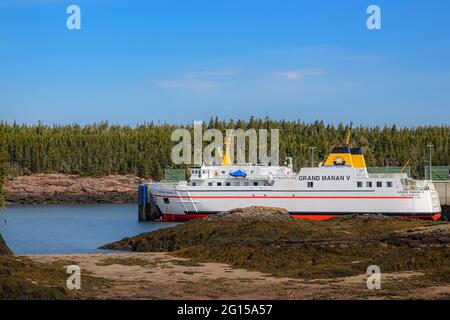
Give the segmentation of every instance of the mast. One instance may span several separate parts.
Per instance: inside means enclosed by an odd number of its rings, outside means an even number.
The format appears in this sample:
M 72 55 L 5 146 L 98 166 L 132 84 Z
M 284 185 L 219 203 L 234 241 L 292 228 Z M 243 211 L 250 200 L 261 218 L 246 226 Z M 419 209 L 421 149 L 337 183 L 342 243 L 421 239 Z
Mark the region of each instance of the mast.
M 347 135 L 345 142 L 345 144 L 344 144 L 347 148 L 350 142 L 351 134 L 352 127 L 352 123 L 351 121 L 350 126 L 348 130 Z
M 230 150 L 231 140 L 233 138 L 233 134 L 230 134 L 230 135 L 227 141 L 225 141 L 225 152 L 226 153 L 222 154 L 222 165 L 224 166 L 228 166 L 232 165 L 230 154 Z

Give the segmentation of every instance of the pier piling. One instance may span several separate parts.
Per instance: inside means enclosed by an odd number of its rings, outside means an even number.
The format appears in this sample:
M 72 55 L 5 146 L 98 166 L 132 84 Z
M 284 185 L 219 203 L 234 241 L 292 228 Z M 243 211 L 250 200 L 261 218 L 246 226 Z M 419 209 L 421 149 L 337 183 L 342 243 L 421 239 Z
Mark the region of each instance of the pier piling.
M 142 184 L 138 186 L 138 221 L 154 221 L 160 218 L 160 214 L 157 208 L 153 197 L 150 192 L 147 184 Z

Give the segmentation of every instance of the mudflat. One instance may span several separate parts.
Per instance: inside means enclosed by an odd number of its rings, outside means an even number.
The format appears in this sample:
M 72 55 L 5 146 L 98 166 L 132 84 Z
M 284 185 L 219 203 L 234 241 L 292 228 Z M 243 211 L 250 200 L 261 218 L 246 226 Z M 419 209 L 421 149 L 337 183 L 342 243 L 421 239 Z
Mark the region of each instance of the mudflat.
M 104 249 L 113 249 L 137 252 L 170 252 L 174 257 L 187 258 L 194 263 L 222 263 L 235 268 L 260 272 L 272 277 L 287 279 L 294 283 L 304 282 L 323 283 L 325 292 L 323 297 L 369 297 L 375 296 L 380 297 L 397 296 L 426 298 L 418 294 L 427 288 L 443 288 L 443 296 L 448 298 L 448 285 L 450 285 L 450 224 L 446 222 L 439 222 L 371 215 L 336 218 L 326 221 L 317 221 L 294 219 L 283 209 L 263 207 L 251 207 L 231 210 L 209 218 L 196 220 L 170 228 L 142 234 L 135 237 L 128 238 L 103 246 Z M 387 280 L 383 290 L 376 293 L 367 291 L 366 282 L 361 280 L 366 276 L 367 268 L 373 265 L 380 267 L 384 280 L 395 274 L 391 283 Z M 340 293 L 332 292 L 330 283 L 351 284 L 356 285 L 355 279 L 360 279 L 357 286 L 347 290 L 342 286 Z M 276 295 L 273 289 L 266 294 Z
M 262 272 L 232 267 L 228 264 L 211 262 L 201 263 L 187 259 L 175 257 L 168 252 L 152 253 L 83 254 L 79 255 L 27 255 L 26 258 L 45 266 L 63 269 L 66 264 L 78 264 L 81 269 L 81 289 L 71 293 L 67 298 L 116 299 L 281 299 L 419 299 L 450 299 L 450 283 L 427 284 L 422 281 L 425 273 L 416 271 L 392 272 L 383 274 L 381 290 L 367 290 L 365 274 L 345 277 L 316 279 L 304 279 L 275 276 Z M 65 283 L 65 277 L 60 282 Z

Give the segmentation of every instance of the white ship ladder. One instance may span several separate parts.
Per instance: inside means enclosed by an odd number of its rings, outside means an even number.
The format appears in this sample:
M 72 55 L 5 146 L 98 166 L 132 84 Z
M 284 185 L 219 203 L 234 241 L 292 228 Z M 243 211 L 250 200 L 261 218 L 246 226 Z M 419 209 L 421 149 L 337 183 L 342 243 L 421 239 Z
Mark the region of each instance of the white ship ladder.
M 178 190 L 176 190 L 176 192 L 178 196 L 179 200 L 182 204 L 183 208 L 185 212 L 189 212 L 188 207 L 187 209 L 186 203 L 190 203 L 193 207 L 195 211 L 195 212 L 199 212 L 198 211 L 193 200 L 192 199 L 188 191 L 185 191 L 189 199 L 188 201 L 184 201 Z
M 186 193 L 188 195 L 190 203 L 191 203 L 196 213 L 199 211 L 197 209 L 195 203 L 192 199 L 189 192 L 187 190 Z

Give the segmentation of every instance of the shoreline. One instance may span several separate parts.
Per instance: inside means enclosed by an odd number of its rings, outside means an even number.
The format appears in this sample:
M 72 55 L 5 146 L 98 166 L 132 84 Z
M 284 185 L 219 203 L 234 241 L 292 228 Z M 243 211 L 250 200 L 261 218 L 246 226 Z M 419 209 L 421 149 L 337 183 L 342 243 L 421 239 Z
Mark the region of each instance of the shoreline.
M 145 180 L 133 175 L 114 175 L 99 177 L 94 177 L 65 174 L 36 174 L 27 176 L 19 176 L 7 181 L 4 186 L 6 202 L 6 206 L 35 205 L 58 204 L 129 204 L 136 203 L 137 199 L 137 186 Z
M 136 193 L 132 193 L 110 192 L 112 193 L 92 194 L 87 193 L 83 194 L 62 193 L 48 194 L 16 194 L 6 193 L 5 195 L 7 207 L 40 205 L 66 205 L 89 204 L 135 204 L 137 200 L 137 196 Z

